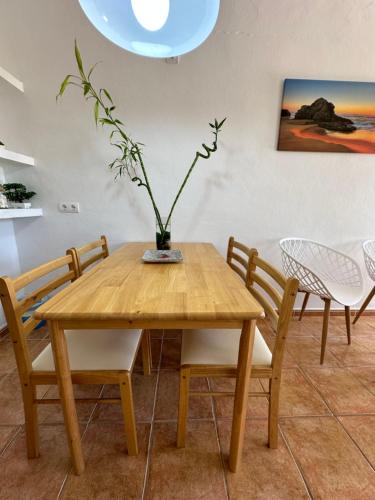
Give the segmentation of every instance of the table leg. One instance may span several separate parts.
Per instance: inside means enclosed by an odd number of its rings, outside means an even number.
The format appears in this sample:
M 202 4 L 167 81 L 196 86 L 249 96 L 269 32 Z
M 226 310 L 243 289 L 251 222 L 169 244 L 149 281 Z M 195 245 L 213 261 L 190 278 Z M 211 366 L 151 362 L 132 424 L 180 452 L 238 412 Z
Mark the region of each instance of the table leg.
M 65 424 L 72 461 L 76 474 L 79 475 L 83 472 L 85 467 L 84 462 L 81 444 L 81 439 L 77 415 L 72 382 L 65 336 L 64 331 L 57 321 L 49 321 L 48 323 L 55 364 L 56 371 L 64 417 Z
M 243 323 L 240 341 L 238 358 L 237 375 L 233 415 L 230 449 L 229 462 L 229 468 L 232 472 L 236 472 L 240 463 L 242 452 L 245 429 L 247 404 L 250 384 L 251 364 L 254 340 L 255 332 L 256 320 L 251 320 Z

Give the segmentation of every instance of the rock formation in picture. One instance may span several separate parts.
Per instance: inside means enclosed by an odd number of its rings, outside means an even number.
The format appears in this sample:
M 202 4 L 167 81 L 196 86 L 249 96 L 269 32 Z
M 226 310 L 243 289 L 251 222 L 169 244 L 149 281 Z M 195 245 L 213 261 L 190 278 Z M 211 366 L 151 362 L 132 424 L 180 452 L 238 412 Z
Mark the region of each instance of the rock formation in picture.
M 281 117 L 290 117 L 291 115 L 290 111 L 288 109 L 284 109 L 284 107 L 281 111 Z
M 329 102 L 321 96 L 310 105 L 304 105 L 296 112 L 295 117 L 296 120 L 306 119 L 314 121 L 321 127 L 330 130 L 342 132 L 352 132 L 356 130 L 356 128 L 351 120 L 347 118 L 341 117 L 335 114 L 334 109 L 335 108 L 334 104 Z

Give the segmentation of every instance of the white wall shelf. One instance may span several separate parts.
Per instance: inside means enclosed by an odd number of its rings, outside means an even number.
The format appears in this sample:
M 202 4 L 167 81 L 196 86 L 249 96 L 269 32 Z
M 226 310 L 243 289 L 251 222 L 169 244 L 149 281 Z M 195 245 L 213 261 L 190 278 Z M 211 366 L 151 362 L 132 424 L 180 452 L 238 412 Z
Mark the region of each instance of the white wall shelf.
M 40 208 L 32 208 L 28 209 L 0 209 L 0 220 L 5 219 L 27 218 L 30 217 L 38 217 L 43 216 L 43 210 Z
M 5 160 L 8 162 L 29 166 L 35 166 L 35 159 L 26 155 L 14 152 L 6 149 L 7 148 L 0 147 L 0 163 L 1 165 L 1 160 Z
M 18 89 L 19 91 L 24 92 L 24 87 L 23 83 L 10 73 L 0 66 L 0 77 L 7 81 L 8 83 Z

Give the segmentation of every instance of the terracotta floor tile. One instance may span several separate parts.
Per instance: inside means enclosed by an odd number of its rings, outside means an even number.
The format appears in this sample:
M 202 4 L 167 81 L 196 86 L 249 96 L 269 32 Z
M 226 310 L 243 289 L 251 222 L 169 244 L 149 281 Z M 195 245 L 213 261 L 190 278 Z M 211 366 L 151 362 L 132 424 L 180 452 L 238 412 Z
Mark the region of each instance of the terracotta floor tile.
M 311 318 L 303 318 L 302 321 L 298 321 L 298 316 L 296 316 L 290 323 L 289 327 L 288 338 L 292 337 L 307 336 L 312 336 L 316 334 L 320 331 L 322 326 L 321 323 L 320 317 L 318 322 L 315 317 L 313 322 Z
M 207 421 L 190 420 L 188 424 L 186 447 L 182 449 L 176 449 L 176 423 L 167 422 L 161 423 L 155 423 L 154 430 L 151 462 L 146 500 L 185 500 L 200 499 L 214 500 L 227 499 L 224 477 L 214 423 Z
M 138 456 L 129 456 L 126 451 L 126 446 L 123 425 L 119 423 L 96 423 L 90 424 L 83 440 L 83 444 L 86 469 L 79 477 L 70 472 L 60 498 L 73 500 L 80 499 L 140 499 L 142 495 L 147 456 L 147 446 L 150 428 L 149 424 L 142 424 L 137 426 L 139 452 Z
M 36 459 L 27 460 L 25 437 L 24 432 L 20 433 L 13 442 L 5 451 L 0 460 L 0 498 L 5 499 L 53 499 L 57 497 L 64 479 L 70 468 L 70 460 L 64 425 L 57 426 L 40 426 L 40 444 L 41 456 Z
M 162 339 L 163 337 L 163 330 L 151 330 L 151 338 L 154 339 Z
M 55 405 L 38 405 L 38 414 L 39 422 L 45 424 L 60 424 L 64 423 L 64 419 L 61 404 L 59 403 Z M 102 387 L 99 385 L 74 385 L 74 393 L 76 398 L 95 398 L 99 397 Z M 77 403 L 77 413 L 79 422 L 84 423 L 88 421 L 96 405 L 95 403 Z M 59 398 L 59 390 L 56 385 L 50 387 L 45 394 L 43 398 L 51 398 L 49 399 Z
M 319 394 L 312 385 L 306 378 L 300 369 L 284 369 L 282 373 L 280 396 L 280 416 L 325 415 L 332 414 Z M 261 383 L 265 390 L 268 390 L 268 381 L 262 378 Z
M 12 342 L 7 340 L 0 343 L 0 375 L 4 375 L 10 373 L 16 369 L 16 361 Z
M 155 420 L 176 420 L 178 415 L 179 385 L 179 372 L 175 371 L 161 371 L 159 375 L 159 383 L 155 413 Z M 211 400 L 209 397 L 191 397 L 189 403 L 189 418 L 213 418 Z M 191 381 L 191 390 L 198 391 L 208 391 L 208 386 L 205 378 L 193 378 Z
M 375 367 L 373 366 L 371 367 L 357 367 L 349 368 L 349 371 L 355 375 L 357 379 L 359 379 L 374 396 L 375 394 Z
M 161 369 L 179 369 L 180 365 L 181 341 L 181 337 L 177 338 L 164 340 L 163 343 L 161 363 Z
M 374 468 L 375 468 L 375 447 L 374 443 L 375 439 L 375 416 L 351 416 L 339 417 L 339 419 L 352 438 L 357 444 Z
M 287 340 L 286 350 L 300 366 L 320 366 L 320 349 L 321 351 L 320 341 L 313 337 L 294 337 Z M 326 349 L 324 366 L 339 366 L 339 361 Z
M 375 348 L 371 351 L 364 345 L 357 343 L 357 341 L 353 340 L 351 345 L 334 343 L 336 344 L 329 343 L 326 348 L 337 358 L 342 366 L 368 366 L 372 365 L 375 366 Z
M 254 417 L 267 417 L 268 413 L 268 401 L 266 397 L 249 397 L 247 409 L 247 418 Z M 225 418 L 232 419 L 234 398 L 230 396 L 226 397 L 214 397 L 216 413 L 216 418 Z M 210 379 L 210 383 L 212 391 L 221 391 L 225 392 L 228 391 L 234 392 L 235 388 L 235 379 L 219 377 Z M 251 379 L 250 390 L 256 392 L 264 392 L 261 384 L 258 379 Z
M 344 368 L 309 368 L 304 371 L 309 377 L 314 385 L 324 398 L 331 410 L 336 414 L 344 415 L 347 414 L 375 413 L 375 396 L 368 391 L 355 377 L 350 371 Z
M 238 472 L 234 474 L 228 471 L 227 464 L 231 432 L 231 421 L 218 420 L 218 427 L 219 437 L 225 460 L 226 468 L 226 476 L 230 498 L 247 500 L 252 499 L 276 500 L 305 499 L 309 498 L 306 487 L 295 463 L 287 448 L 281 435 L 279 437 L 279 446 L 275 451 L 267 447 L 267 420 L 249 419 L 246 423 L 245 440 L 241 467 Z
M 20 430 L 22 428 L 19 426 L 14 426 L 11 425 L 7 426 L 0 426 L 0 456 L 8 444 Z
M 22 398 L 18 373 L 14 372 L 10 374 L 0 377 L 0 425 L 11 424 L 19 425 L 24 423 L 24 414 Z
M 164 330 L 164 339 L 168 340 L 169 339 L 180 339 L 182 334 L 182 331 L 180 330 Z
M 132 380 L 134 405 L 136 420 L 138 422 L 151 422 L 153 413 L 154 395 L 156 387 L 157 374 L 153 373 L 149 376 L 144 376 L 143 374 L 133 373 Z M 106 421 L 123 422 L 123 415 L 121 404 L 102 404 L 97 406 L 93 416 L 93 421 Z M 120 398 L 119 385 L 105 385 L 102 397 L 115 398 Z
M 48 330 L 46 326 L 44 326 L 40 328 L 31 332 L 27 339 L 31 340 L 46 339 L 49 335 Z
M 0 343 L 0 375 L 8 374 L 12 372 L 17 369 L 16 360 L 15 356 L 12 342 L 8 340 Z M 29 349 L 30 355 L 32 360 L 44 349 L 48 342 L 44 340 L 43 341 L 37 340 L 28 340 L 27 343 Z
M 354 443 L 334 417 L 303 418 L 282 419 L 281 427 L 295 457 L 301 468 L 312 494 L 313 498 L 355 499 L 369 500 L 375 498 L 375 476 L 373 471 Z
M 160 338 L 152 338 L 151 341 L 152 364 L 152 370 L 156 372 L 159 366 L 160 356 L 162 341 Z M 141 349 L 138 352 L 136 360 L 134 367 L 134 372 L 143 372 L 142 354 Z

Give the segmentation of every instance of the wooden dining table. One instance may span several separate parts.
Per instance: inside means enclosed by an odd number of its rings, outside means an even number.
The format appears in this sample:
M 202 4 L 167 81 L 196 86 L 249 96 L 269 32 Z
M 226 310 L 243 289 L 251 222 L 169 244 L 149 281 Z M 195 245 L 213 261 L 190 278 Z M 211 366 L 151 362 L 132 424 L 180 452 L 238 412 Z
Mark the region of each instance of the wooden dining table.
M 128 243 L 117 250 L 95 267 L 54 296 L 34 313 L 35 318 L 47 320 L 55 359 L 55 365 L 69 446 L 75 473 L 80 474 L 85 468 L 64 330 L 85 329 L 205 329 L 237 328 L 242 330 L 239 352 L 229 459 L 229 469 L 235 472 L 239 466 L 242 452 L 256 321 L 263 313 L 262 308 L 250 294 L 243 283 L 211 243 L 177 243 L 172 246 L 182 251 L 183 261 L 179 263 L 159 264 L 143 263 L 142 257 L 145 250 L 153 247 L 153 243 Z

